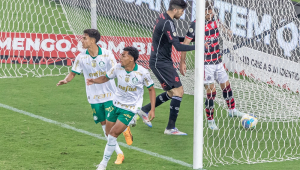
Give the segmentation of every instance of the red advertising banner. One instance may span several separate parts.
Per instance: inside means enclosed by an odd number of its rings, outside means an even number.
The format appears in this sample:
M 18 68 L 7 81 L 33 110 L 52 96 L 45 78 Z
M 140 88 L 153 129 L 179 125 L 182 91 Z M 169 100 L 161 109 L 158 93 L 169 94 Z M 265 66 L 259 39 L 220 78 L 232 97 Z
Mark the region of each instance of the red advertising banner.
M 59 34 L 50 34 L 28 33 L 18 33 L 0 32 L 0 62 L 3 63 L 11 63 L 11 62 L 35 64 L 52 64 L 54 63 L 59 65 L 62 64 L 70 66 L 75 57 L 83 50 L 81 47 L 80 36 Z M 149 62 L 152 42 L 151 38 L 135 37 L 106 36 L 102 36 L 100 41 L 98 43 L 100 47 L 110 50 L 113 52 L 117 60 L 122 52 L 123 48 L 127 46 L 133 46 L 137 48 L 140 52 L 139 63 L 140 64 L 149 69 Z M 172 57 L 174 62 L 175 68 L 179 66 L 180 57 L 180 53 L 176 51 L 173 46 L 173 52 Z

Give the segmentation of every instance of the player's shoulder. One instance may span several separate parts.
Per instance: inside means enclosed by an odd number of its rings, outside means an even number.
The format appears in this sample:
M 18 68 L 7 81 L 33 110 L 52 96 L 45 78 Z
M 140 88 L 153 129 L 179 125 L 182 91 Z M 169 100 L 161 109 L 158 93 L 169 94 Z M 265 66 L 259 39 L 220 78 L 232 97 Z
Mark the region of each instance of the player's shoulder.
M 108 55 L 112 53 L 112 51 L 105 48 L 103 48 L 101 47 L 102 54 L 104 55 Z
M 84 49 L 80 51 L 80 53 L 75 57 L 78 59 L 83 59 L 84 57 L 88 57 L 88 55 L 86 53 L 87 49 Z
M 142 65 L 138 65 L 137 63 L 138 68 L 137 71 L 141 72 L 139 73 L 145 74 L 149 73 L 148 69 L 144 68 Z

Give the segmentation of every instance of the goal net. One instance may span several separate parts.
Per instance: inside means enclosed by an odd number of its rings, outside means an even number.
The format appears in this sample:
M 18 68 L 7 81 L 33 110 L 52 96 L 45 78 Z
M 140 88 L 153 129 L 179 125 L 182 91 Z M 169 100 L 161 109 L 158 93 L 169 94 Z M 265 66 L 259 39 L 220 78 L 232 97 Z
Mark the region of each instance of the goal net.
M 299 22 L 293 3 L 289 0 L 214 0 L 215 19 L 232 31 L 232 38 L 220 29 L 220 50 L 222 54 L 222 59 L 230 81 L 237 109 L 245 113 L 254 113 L 258 118 L 259 122 L 255 130 L 244 130 L 240 125 L 240 118 L 228 118 L 227 105 L 222 95 L 222 91 L 216 82 L 217 93 L 214 109 L 214 118 L 220 130 L 216 131 L 208 130 L 206 115 L 204 115 L 204 167 L 232 164 L 270 162 L 289 160 L 300 158 L 300 98 L 299 94 L 300 86 L 300 73 Z M 60 75 L 68 73 L 75 57 L 81 49 L 80 37 L 84 29 L 91 27 L 91 8 L 90 0 L 79 0 L 75 1 L 63 0 L 2 0 L 0 4 L 2 17 L 0 21 L 0 78 L 7 78 L 27 76 L 45 76 Z M 148 68 L 151 49 L 151 39 L 154 23 L 159 14 L 166 11 L 169 5 L 169 0 L 101 0 L 96 3 L 97 27 L 102 36 L 98 43 L 101 47 L 112 50 L 118 60 L 124 46 L 136 46 L 140 52 L 138 63 Z M 196 15 L 196 0 L 189 0 L 187 9 L 181 19 L 175 21 L 178 35 L 185 36 L 191 22 L 195 20 Z M 179 73 L 186 94 L 194 95 L 194 52 L 188 52 L 186 61 L 187 67 L 187 73 L 184 77 Z M 180 53 L 173 48 L 172 58 L 175 66 L 178 70 L 180 61 Z M 157 89 L 161 85 L 153 75 Z

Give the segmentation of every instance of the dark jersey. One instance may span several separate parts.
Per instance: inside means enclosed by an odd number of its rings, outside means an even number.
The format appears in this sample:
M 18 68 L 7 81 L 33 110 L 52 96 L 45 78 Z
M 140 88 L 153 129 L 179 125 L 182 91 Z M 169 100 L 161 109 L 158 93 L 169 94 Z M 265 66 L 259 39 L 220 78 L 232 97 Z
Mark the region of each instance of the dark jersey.
M 222 60 L 219 47 L 219 32 L 217 24 L 218 23 L 214 20 L 210 20 L 212 21 L 206 21 L 205 24 L 205 43 L 208 42 L 210 42 L 208 50 L 206 47 L 205 50 L 205 57 L 204 64 L 207 65 L 213 65 L 218 64 L 222 62 Z M 195 21 L 191 23 L 190 27 L 186 35 L 186 38 L 190 39 L 194 39 L 195 37 L 195 31 L 196 19 Z
M 153 30 L 152 45 L 151 53 L 150 58 L 150 65 L 152 65 L 156 67 L 156 68 L 160 67 L 164 67 L 165 63 L 166 64 L 174 65 L 171 57 L 172 51 L 172 45 L 174 46 L 177 51 L 188 51 L 195 50 L 195 46 L 180 44 L 179 38 L 177 35 L 175 26 L 173 21 L 170 16 L 166 13 L 162 13 L 157 19 Z

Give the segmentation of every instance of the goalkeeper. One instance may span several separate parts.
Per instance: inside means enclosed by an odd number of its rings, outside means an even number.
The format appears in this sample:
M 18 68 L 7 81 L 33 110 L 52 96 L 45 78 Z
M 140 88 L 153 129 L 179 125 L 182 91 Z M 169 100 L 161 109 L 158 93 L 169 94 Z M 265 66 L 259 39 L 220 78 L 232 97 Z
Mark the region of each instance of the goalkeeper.
M 235 102 L 230 84 L 228 78 L 227 74 L 222 63 L 222 57 L 220 53 L 219 44 L 219 32 L 218 25 L 230 36 L 232 36 L 232 31 L 228 30 L 220 23 L 214 19 L 213 6 L 212 2 L 206 1 L 205 20 L 205 40 L 204 69 L 204 83 L 205 89 L 207 93 L 207 97 L 205 102 L 207 119 L 209 128 L 213 130 L 219 130 L 214 120 L 214 102 L 216 94 L 216 89 L 214 84 L 215 80 L 219 83 L 221 88 L 223 91 L 223 96 L 227 104 L 228 108 L 228 113 L 229 117 L 241 117 L 245 114 L 240 112 L 235 108 Z M 184 40 L 183 44 L 189 44 L 195 37 L 195 21 L 192 22 Z M 181 55 L 180 69 L 180 73 L 184 76 L 186 72 L 186 65 L 185 61 L 186 57 L 186 52 L 182 52 Z
M 65 79 L 58 82 L 57 86 L 65 84 L 69 82 L 74 78 L 76 74 L 79 74 L 83 71 L 84 78 L 94 78 L 101 77 L 105 76 L 107 71 L 117 64 L 114 56 L 112 52 L 100 47 L 96 44 L 100 39 L 100 34 L 98 30 L 92 29 L 86 29 L 81 40 L 83 48 L 88 49 L 83 52 L 79 54 L 76 58 L 72 68 L 72 71 L 67 75 Z M 109 108 L 113 105 L 112 101 L 116 87 L 114 80 L 111 80 L 103 84 L 99 85 L 86 86 L 86 92 L 88 101 L 91 105 L 93 112 L 93 117 L 96 124 L 101 123 L 104 134 L 107 138 L 105 131 L 106 127 L 106 117 L 109 111 Z M 124 155 L 117 142 L 116 145 L 115 150 L 118 156 L 115 162 L 117 164 L 122 164 L 124 159 Z M 132 144 L 132 137 L 129 126 L 123 134 L 124 134 L 127 144 L 130 145 Z

